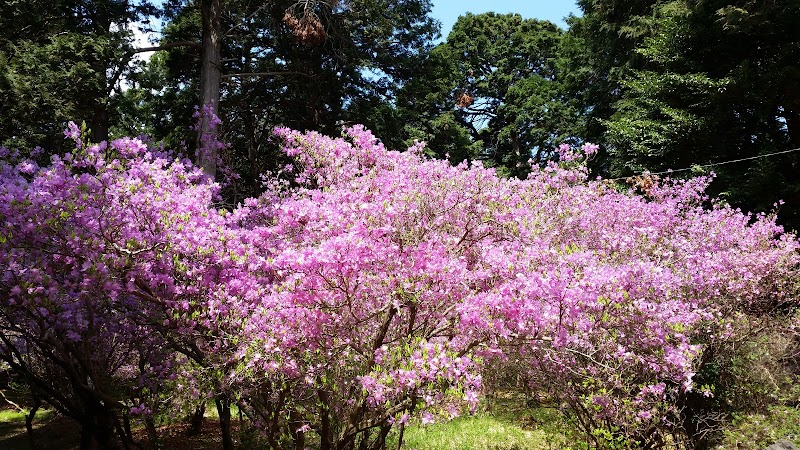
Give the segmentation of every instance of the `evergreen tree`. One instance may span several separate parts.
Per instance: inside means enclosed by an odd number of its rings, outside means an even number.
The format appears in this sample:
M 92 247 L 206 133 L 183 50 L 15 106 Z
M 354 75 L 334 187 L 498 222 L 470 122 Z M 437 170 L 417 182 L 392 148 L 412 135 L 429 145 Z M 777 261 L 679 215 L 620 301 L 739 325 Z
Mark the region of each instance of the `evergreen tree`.
M 454 162 L 478 158 L 488 160 L 492 165 L 503 168 L 511 174 L 522 176 L 528 172 L 531 160 L 539 162 L 549 158 L 557 145 L 576 136 L 577 113 L 563 94 L 557 63 L 559 46 L 563 31 L 550 22 L 523 18 L 517 14 L 502 15 L 487 13 L 478 15 L 468 14 L 459 18 L 447 40 L 431 52 L 419 77 L 407 85 L 400 99 L 408 119 L 409 135 L 429 141 L 430 147 L 438 156 L 449 156 Z
M 128 26 L 135 21 L 145 19 L 156 12 L 148 2 L 135 3 L 119 0 L 102 0 L 90 2 L 71 0 L 46 1 L 26 0 L 6 3 L 0 22 L 0 108 L 4 111 L 0 118 L 0 144 L 18 148 L 30 148 L 36 145 L 43 146 L 49 153 L 62 147 L 64 126 L 68 120 L 84 121 L 92 130 L 92 139 L 98 141 L 107 139 L 109 128 L 115 120 L 114 96 L 120 93 L 119 81 L 129 73 L 132 68 L 128 64 L 132 38 Z
M 562 41 L 559 61 L 564 89 L 568 96 L 578 105 L 583 122 L 583 128 L 580 133 L 583 138 L 591 142 L 604 143 L 605 123 L 614 112 L 614 105 L 624 91 L 622 81 L 628 70 L 640 67 L 645 59 L 634 51 L 652 31 L 652 11 L 660 0 L 577 0 L 583 16 L 568 18 L 569 28 Z
M 274 126 L 282 125 L 300 129 L 333 132 L 343 123 L 363 123 L 376 129 L 380 137 L 396 141 L 393 121 L 385 118 L 394 114 L 392 103 L 398 89 L 412 77 L 418 59 L 438 33 L 438 23 L 429 17 L 429 0 L 377 1 L 366 0 L 345 2 L 322 0 L 302 4 L 292 1 L 255 2 L 227 1 L 222 4 L 219 115 L 223 122 L 223 140 L 232 145 L 222 156 L 226 163 L 243 177 L 237 188 L 242 194 L 258 189 L 259 173 L 279 167 L 277 147 L 271 138 Z M 138 87 L 127 94 L 138 110 L 137 115 L 156 122 L 139 123 L 140 128 L 152 130 L 157 139 L 167 138 L 169 144 L 192 143 L 189 128 L 192 106 L 200 103 L 198 75 L 201 61 L 194 46 L 177 45 L 151 63 L 146 73 L 137 79 Z M 166 6 L 167 23 L 161 46 L 183 42 L 199 42 L 202 35 L 202 15 L 194 3 L 172 2 Z
M 800 147 L 800 105 L 797 94 L 800 86 L 800 2 L 700 1 L 681 0 L 662 5 L 655 15 L 656 32 L 636 52 L 647 60 L 643 68 L 630 71 L 624 82 L 624 93 L 616 104 L 613 119 L 608 122 L 607 138 L 612 157 L 612 170 L 615 175 L 622 176 L 645 170 L 658 171 L 750 158 Z M 799 179 L 800 159 L 797 154 L 784 154 L 714 167 L 719 177 L 711 188 L 731 202 L 748 210 L 770 211 L 777 200 L 784 199 L 790 203 L 780 211 L 785 224 L 798 226 Z

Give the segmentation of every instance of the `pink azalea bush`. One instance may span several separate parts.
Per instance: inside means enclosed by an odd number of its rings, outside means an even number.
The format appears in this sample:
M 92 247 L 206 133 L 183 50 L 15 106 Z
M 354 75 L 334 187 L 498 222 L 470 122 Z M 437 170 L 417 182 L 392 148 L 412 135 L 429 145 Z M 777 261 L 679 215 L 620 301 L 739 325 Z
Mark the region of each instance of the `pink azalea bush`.
M 132 439 L 121 422 L 130 413 L 152 412 L 163 388 L 182 375 L 188 361 L 194 365 L 187 379 L 212 379 L 213 393 L 224 395 L 225 387 L 218 382 L 234 348 L 223 336 L 235 334 L 249 308 L 238 303 L 252 299 L 251 284 L 230 281 L 244 279 L 236 274 L 243 243 L 226 224 L 225 214 L 210 206 L 217 187 L 205 181 L 202 173 L 188 162 L 136 139 L 123 138 L 107 143 L 85 146 L 74 123 L 65 134 L 77 144 L 75 152 L 53 159 L 49 167 L 39 167 L 26 158 L 15 162 L 10 158 L 0 164 L 0 295 L 3 315 L 0 319 L 0 357 L 40 396 L 65 415 L 82 422 L 82 446 L 109 446 L 116 433 L 123 441 Z
M 277 369 L 283 386 L 299 389 L 298 397 L 313 401 L 289 407 L 314 412 L 311 418 L 296 414 L 296 423 L 325 435 L 318 398 L 339 398 L 343 403 L 330 412 L 332 418 L 352 421 L 341 424 L 340 437 L 358 430 L 352 420 L 376 426 L 411 415 L 446 418 L 458 413 L 457 402 L 474 403 L 481 367 L 511 361 L 535 387 L 546 387 L 574 410 L 582 428 L 610 433 L 597 439 L 636 439 L 681 427 L 676 402 L 691 389 L 703 349 L 698 334 L 726 340 L 726 324 L 739 311 L 758 310 L 767 305 L 796 302 L 793 280 L 798 260 L 798 239 L 781 231 L 772 218 L 749 216 L 720 204 L 704 210 L 706 178 L 652 185 L 646 197 L 617 190 L 603 182 L 588 180 L 584 164 L 562 167 L 553 164 L 523 181 L 498 177 L 492 169 L 426 160 L 417 146 L 404 153 L 385 151 L 370 133 L 359 127 L 348 129 L 342 140 L 278 129 L 296 163 L 296 182 L 302 185 L 272 206 L 257 253 L 269 256 L 268 271 L 275 275 L 269 304 L 252 329 L 272 332 L 255 342 L 262 370 L 255 370 L 256 380 Z M 435 377 L 418 356 L 432 351 L 441 355 L 435 369 L 459 362 L 452 375 L 437 375 L 445 384 L 424 384 Z M 582 154 L 565 148 L 563 161 L 578 161 Z M 278 356 L 279 364 L 262 352 L 262 342 Z M 362 414 L 371 407 L 377 416 L 365 423 Z M 299 332 L 287 345 L 277 337 Z M 289 331 L 281 331 L 299 316 L 304 319 Z M 302 357 L 285 358 L 292 345 Z M 288 301 L 296 318 L 283 315 Z M 581 152 L 590 153 L 597 149 L 587 145 Z
M 152 189 L 139 190 L 154 181 L 150 176 L 169 177 L 163 164 L 146 162 L 133 156 L 145 152 L 144 145 L 138 140 L 122 139 L 106 144 L 84 147 L 74 123 L 66 133 L 78 146 L 75 152 L 52 160 L 50 167 L 39 167 L 29 159 L 9 158 L 0 163 L 0 293 L 2 307 L 0 355 L 16 374 L 29 384 L 34 395 L 44 399 L 62 413 L 82 422 L 82 445 L 89 445 L 92 440 L 103 446 L 113 441 L 113 430 L 119 427 L 120 414 L 145 390 L 155 388 L 170 371 L 175 359 L 160 337 L 142 324 L 137 316 L 147 312 L 128 288 L 140 271 L 150 273 L 154 260 L 148 254 L 157 252 L 161 244 L 147 240 L 147 226 L 160 212 L 131 207 L 152 200 Z M 126 159 L 107 161 L 103 155 L 113 151 Z M 188 180 L 185 188 L 196 189 Z
M 302 448 L 309 439 L 325 449 L 382 448 L 390 431 L 413 421 L 428 423 L 475 410 L 487 373 L 515 372 L 532 388 L 545 388 L 599 444 L 654 446 L 664 434 L 680 429 L 682 399 L 700 387 L 693 383 L 707 349 L 735 338 L 737 322 L 796 305 L 797 237 L 783 232 L 772 217 L 747 215 L 718 203 L 704 208 L 707 178 L 653 183 L 642 196 L 587 177 L 584 159 L 598 149 L 588 144 L 579 151 L 561 148 L 561 164 L 535 170 L 527 180 L 506 179 L 477 163 L 454 166 L 424 157 L 421 143 L 402 153 L 386 150 L 365 128 L 352 127 L 339 139 L 284 129 L 276 130 L 294 164 L 284 170 L 292 179 L 266 178 L 266 193 L 229 212 L 212 204 L 217 187 L 187 162 L 128 138 L 85 148 L 77 130 L 67 130 L 79 149 L 42 169 L 24 160 L 0 166 L 0 310 L 0 357 L 25 376 L 70 357 L 95 370 L 57 376 L 94 397 L 114 398 L 111 410 L 147 414 L 156 404 L 143 395 L 172 387 L 215 398 L 222 408 L 235 401 L 272 448 Z M 109 368 L 91 358 L 114 354 L 120 363 Z M 93 371 L 111 376 L 101 381 Z M 113 390 L 124 383 L 128 393 Z

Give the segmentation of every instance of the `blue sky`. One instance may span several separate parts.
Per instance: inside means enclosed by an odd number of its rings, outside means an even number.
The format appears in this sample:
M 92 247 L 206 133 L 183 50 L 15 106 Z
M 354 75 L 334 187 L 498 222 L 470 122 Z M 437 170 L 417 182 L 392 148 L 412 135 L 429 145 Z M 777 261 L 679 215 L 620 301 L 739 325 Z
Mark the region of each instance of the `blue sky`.
M 581 15 L 575 0 L 433 0 L 432 16 L 441 22 L 442 41 L 446 38 L 458 17 L 468 12 L 479 13 L 491 11 L 499 13 L 519 13 L 525 18 L 532 18 L 544 20 L 549 20 L 566 29 L 567 25 L 563 19 L 570 14 Z M 134 27 L 135 37 L 143 42 L 146 38 Z M 163 4 L 163 0 L 154 0 L 157 5 Z M 144 59 L 150 58 L 148 53 Z
M 579 11 L 575 0 L 433 0 L 432 16 L 442 22 L 442 37 L 446 37 L 458 17 L 468 12 L 479 13 L 491 11 L 499 13 L 519 13 L 525 18 L 532 18 L 552 21 L 561 27 L 566 29 L 566 24 L 563 19 L 570 14 L 579 15 Z

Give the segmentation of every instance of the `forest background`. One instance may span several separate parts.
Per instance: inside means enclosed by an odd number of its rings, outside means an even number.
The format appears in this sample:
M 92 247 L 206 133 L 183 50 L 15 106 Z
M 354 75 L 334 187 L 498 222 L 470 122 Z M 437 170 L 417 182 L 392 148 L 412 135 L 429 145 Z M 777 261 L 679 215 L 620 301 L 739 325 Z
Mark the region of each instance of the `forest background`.
M 143 134 L 192 155 L 198 139 L 191 127 L 195 106 L 212 102 L 222 122 L 220 138 L 230 145 L 219 153 L 222 161 L 239 177 L 224 192 L 230 205 L 259 192 L 259 175 L 283 165 L 272 131 L 276 126 L 338 134 L 342 125 L 363 123 L 390 148 L 404 148 L 415 140 L 426 140 L 431 155 L 453 161 L 480 160 L 511 175 L 525 176 L 531 166 L 554 157 L 557 144 L 597 142 L 602 150 L 590 165 L 594 174 L 612 178 L 690 168 L 681 174 L 717 173 L 710 192 L 747 211 L 772 211 L 780 199 L 779 221 L 793 229 L 800 224 L 799 153 L 787 151 L 800 147 L 800 4 L 793 2 L 579 0 L 580 17 L 566 17 L 566 29 L 547 20 L 527 19 L 517 14 L 467 14 L 459 18 L 447 36 L 441 36 L 440 24 L 433 17 L 431 0 L 277 1 L 169 1 L 163 2 L 62 0 L 58 1 L 4 1 L 0 30 L 0 141 L 7 148 L 43 147 L 42 161 L 66 149 L 62 132 L 67 120 L 84 121 L 96 143 L 111 136 Z M 162 29 L 148 52 L 134 40 L 133 25 Z

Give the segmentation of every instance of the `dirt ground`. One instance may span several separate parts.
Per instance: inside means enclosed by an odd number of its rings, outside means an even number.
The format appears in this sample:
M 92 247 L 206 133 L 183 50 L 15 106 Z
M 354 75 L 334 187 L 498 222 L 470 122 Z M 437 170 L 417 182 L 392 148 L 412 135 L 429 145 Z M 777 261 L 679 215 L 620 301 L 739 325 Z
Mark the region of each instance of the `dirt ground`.
M 24 422 L 0 422 L 0 449 L 7 450 L 77 450 L 79 446 L 79 427 L 71 420 L 54 414 L 34 422 L 34 439 L 33 446 L 25 429 Z M 221 439 L 217 421 L 213 419 L 205 419 L 201 435 L 189 437 L 187 433 L 188 425 L 179 424 L 167 426 L 160 429 L 165 449 L 196 450 L 215 450 L 221 448 Z M 134 435 L 141 443 L 143 449 L 147 448 L 144 430 L 135 430 Z M 237 423 L 233 423 L 235 435 L 237 428 Z

